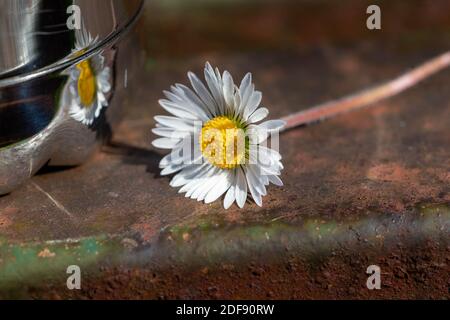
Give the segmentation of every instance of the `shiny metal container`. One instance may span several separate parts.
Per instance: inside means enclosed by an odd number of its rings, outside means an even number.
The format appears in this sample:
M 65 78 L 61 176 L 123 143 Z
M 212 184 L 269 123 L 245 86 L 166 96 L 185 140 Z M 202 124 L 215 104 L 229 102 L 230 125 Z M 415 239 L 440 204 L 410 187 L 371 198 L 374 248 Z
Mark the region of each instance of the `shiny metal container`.
M 0 0 L 0 195 L 10 192 L 33 175 L 44 165 L 77 165 L 83 163 L 103 140 L 108 137 L 120 118 L 125 101 L 132 93 L 133 77 L 145 59 L 135 36 L 136 23 L 143 6 L 143 0 Z

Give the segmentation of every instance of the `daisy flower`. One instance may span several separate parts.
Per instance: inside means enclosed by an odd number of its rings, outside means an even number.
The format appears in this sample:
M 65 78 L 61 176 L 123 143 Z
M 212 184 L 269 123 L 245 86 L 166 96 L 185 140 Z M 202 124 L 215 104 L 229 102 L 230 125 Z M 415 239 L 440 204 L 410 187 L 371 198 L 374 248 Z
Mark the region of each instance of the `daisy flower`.
M 68 70 L 69 78 L 69 83 L 68 87 L 71 95 L 70 109 L 69 114 L 76 120 L 86 125 L 91 125 L 95 119 L 99 117 L 102 108 L 107 107 L 108 103 L 106 95 L 111 89 L 110 73 L 110 68 L 105 65 L 105 57 L 100 53 L 80 62 Z M 76 30 L 75 34 L 76 42 L 73 54 L 76 56 L 83 54 L 97 42 L 97 38 L 94 39 L 83 27 L 81 30 Z
M 172 86 L 170 91 L 164 91 L 166 98 L 159 101 L 159 105 L 174 116 L 155 116 L 156 126 L 152 131 L 160 137 L 152 142 L 154 147 L 172 150 L 160 161 L 161 175 L 177 173 L 170 182 L 171 187 L 181 187 L 179 193 L 186 193 L 186 197 L 210 203 L 225 195 L 223 203 L 225 210 L 235 202 L 242 209 L 249 193 L 257 205 L 262 206 L 262 196 L 267 194 L 266 186 L 270 183 L 283 186 L 279 176 L 283 168 L 279 152 L 266 146 L 268 138 L 274 134 L 276 138 L 279 131 L 286 123 L 281 120 L 271 120 L 260 123 L 269 113 L 268 109 L 259 106 L 262 98 L 261 92 L 255 90 L 250 72 L 244 77 L 239 87 L 235 85 L 229 72 L 220 73 L 218 69 L 214 69 L 206 62 L 204 73 L 206 85 L 192 72 L 187 73 L 193 90 L 181 84 Z

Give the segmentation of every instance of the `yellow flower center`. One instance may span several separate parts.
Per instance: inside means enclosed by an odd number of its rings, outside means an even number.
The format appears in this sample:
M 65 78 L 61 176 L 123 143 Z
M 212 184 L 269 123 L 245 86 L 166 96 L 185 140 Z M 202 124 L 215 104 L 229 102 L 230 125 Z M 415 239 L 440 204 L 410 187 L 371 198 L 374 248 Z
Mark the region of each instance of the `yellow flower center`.
M 78 79 L 78 92 L 81 102 L 84 107 L 89 107 L 91 106 L 96 94 L 96 81 L 94 72 L 91 65 L 90 60 L 85 60 L 77 64 L 77 68 L 81 71 Z
M 200 136 L 200 148 L 203 156 L 213 165 L 223 169 L 231 169 L 245 163 L 246 155 L 247 143 L 244 130 L 240 128 L 237 122 L 224 116 L 220 116 L 210 120 L 203 125 Z

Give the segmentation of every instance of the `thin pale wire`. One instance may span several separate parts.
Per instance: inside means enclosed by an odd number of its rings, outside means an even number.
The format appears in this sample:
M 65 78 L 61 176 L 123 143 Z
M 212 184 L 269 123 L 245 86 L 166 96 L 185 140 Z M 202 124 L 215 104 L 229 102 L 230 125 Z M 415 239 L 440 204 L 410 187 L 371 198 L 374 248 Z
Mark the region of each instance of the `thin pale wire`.
M 392 80 L 385 83 L 342 98 L 324 103 L 298 112 L 282 118 L 282 120 L 286 121 L 286 125 L 283 130 L 287 130 L 298 126 L 310 124 L 319 121 L 360 108 L 367 106 L 400 93 L 405 90 L 415 85 L 430 76 L 450 66 L 450 50 L 426 62 L 415 68 Z

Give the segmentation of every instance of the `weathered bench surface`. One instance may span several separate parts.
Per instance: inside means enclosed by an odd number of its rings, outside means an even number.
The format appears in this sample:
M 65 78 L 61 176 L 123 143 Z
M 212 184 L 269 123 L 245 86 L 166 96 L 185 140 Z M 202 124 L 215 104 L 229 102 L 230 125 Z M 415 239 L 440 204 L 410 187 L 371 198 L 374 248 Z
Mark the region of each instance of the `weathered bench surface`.
M 169 185 L 170 177 L 159 176 L 158 163 L 163 153 L 151 147 L 153 116 L 164 113 L 157 103 L 162 91 L 175 82 L 186 83 L 186 70 L 200 72 L 206 59 L 240 78 L 248 71 L 252 72 L 258 89 L 263 92 L 263 104 L 269 108 L 274 118 L 347 94 L 391 78 L 440 52 L 439 50 L 405 51 L 369 42 L 360 45 L 315 47 L 302 50 L 266 51 L 235 54 L 205 54 L 194 58 L 148 65 L 138 81 L 137 102 L 125 106 L 127 113 L 111 144 L 103 147 L 86 165 L 73 168 L 46 169 L 16 191 L 0 199 L 0 297 L 73 298 L 408 298 L 449 298 L 450 224 L 450 70 L 440 73 L 402 94 L 364 109 L 313 125 L 289 131 L 281 135 L 281 151 L 285 168 L 282 175 L 285 187 L 270 187 L 262 208 L 249 201 L 242 211 L 235 206 L 225 211 L 220 201 L 207 205 L 185 198 Z M 66 267 L 74 264 L 80 266 L 83 273 L 82 290 L 69 291 L 66 287 Z M 367 267 L 373 264 L 380 266 L 382 273 L 382 290 L 369 291 L 366 287 Z

